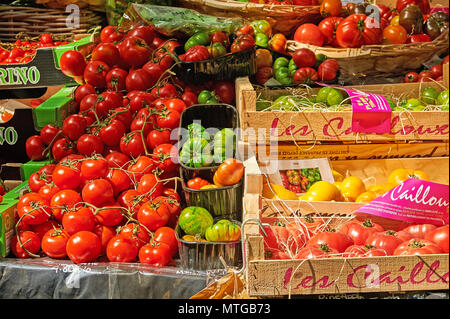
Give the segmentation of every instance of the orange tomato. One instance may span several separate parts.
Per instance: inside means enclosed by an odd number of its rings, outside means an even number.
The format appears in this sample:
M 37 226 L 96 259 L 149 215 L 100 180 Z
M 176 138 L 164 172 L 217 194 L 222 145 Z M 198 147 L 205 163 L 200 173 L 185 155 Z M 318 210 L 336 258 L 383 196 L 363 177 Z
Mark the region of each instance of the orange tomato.
M 408 169 L 404 169 L 400 168 L 402 169 L 397 169 L 393 171 L 390 175 L 388 179 L 388 182 L 393 184 L 398 185 L 407 180 L 411 178 L 413 178 L 421 180 L 429 181 L 429 176 L 424 172 L 420 170 Z
M 403 26 L 399 25 L 390 25 L 383 29 L 383 40 L 391 44 L 402 44 L 406 43 L 408 36 L 407 32 Z
M 323 0 L 320 6 L 320 12 L 323 17 L 328 17 L 332 16 L 335 17 L 340 16 L 342 8 L 342 4 L 340 0 Z
M 0 118 L 1 122 L 5 123 L 9 121 L 13 116 L 13 114 L 8 112 L 3 112 L 0 114 Z
M 242 178 L 244 174 L 244 166 L 242 162 L 233 158 L 231 158 L 224 161 L 218 168 L 214 174 L 213 180 L 216 185 L 220 187 L 223 186 L 229 186 L 237 184 Z
M 287 41 L 286 37 L 283 34 L 279 33 L 274 34 L 268 43 L 270 49 L 277 52 L 284 53 L 286 52 L 286 47 Z

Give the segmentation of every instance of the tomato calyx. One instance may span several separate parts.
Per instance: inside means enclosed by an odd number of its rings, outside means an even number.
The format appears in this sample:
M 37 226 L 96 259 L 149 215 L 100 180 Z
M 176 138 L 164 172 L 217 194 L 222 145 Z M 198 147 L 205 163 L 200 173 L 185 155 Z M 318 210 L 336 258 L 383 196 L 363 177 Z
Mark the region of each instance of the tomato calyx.
M 306 223 L 314 223 L 314 218 L 312 216 L 306 215 L 308 216 L 304 216 L 303 218 Z
M 324 243 L 322 244 L 320 244 L 319 247 L 320 250 L 327 253 L 331 252 L 331 250 L 329 246 L 327 245 L 329 244 Z
M 389 230 L 385 231 L 385 233 L 386 235 L 390 235 L 394 236 L 398 233 L 397 232 L 392 230 Z
M 374 227 L 373 223 L 371 219 L 369 219 L 365 220 L 362 224 L 362 226 L 368 228 L 372 228 Z
M 426 244 L 424 244 L 424 243 L 417 240 L 415 240 L 411 241 L 408 245 L 409 247 L 414 248 L 422 248 L 426 246 Z

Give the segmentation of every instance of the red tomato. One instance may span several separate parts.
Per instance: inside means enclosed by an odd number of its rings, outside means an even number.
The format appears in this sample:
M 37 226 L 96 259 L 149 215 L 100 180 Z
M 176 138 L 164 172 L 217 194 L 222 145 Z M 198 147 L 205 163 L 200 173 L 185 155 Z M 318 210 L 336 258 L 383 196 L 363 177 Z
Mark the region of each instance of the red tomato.
M 83 201 L 98 207 L 106 203 L 114 201 L 114 193 L 112 185 L 105 179 L 98 179 L 87 182 L 83 188 L 81 193 Z
M 153 170 L 157 167 L 155 161 L 151 158 L 147 156 L 139 156 L 135 161 L 135 163 L 130 165 L 128 169 L 131 175 L 132 179 L 138 182 L 139 182 L 142 177 L 146 174 L 153 172 Z
M 68 256 L 73 262 L 77 264 L 84 263 L 93 262 L 100 256 L 101 250 L 101 244 L 100 240 L 97 235 L 92 232 L 86 231 L 81 231 L 75 234 L 74 234 L 68 239 L 66 247 L 66 251 Z
M 155 130 L 150 131 L 146 138 L 147 145 L 148 145 L 151 150 L 155 149 L 158 145 L 165 144 L 170 144 L 171 139 L 170 138 L 171 133 L 168 129 L 162 130 L 155 129 Z
M 53 216 L 60 221 L 62 220 L 64 214 L 73 209 L 76 204 L 79 204 L 83 201 L 79 193 L 71 189 L 65 189 L 67 190 L 62 190 L 55 194 L 52 198 L 50 204 Z
M 432 66 L 431 66 L 429 71 L 430 71 L 433 78 L 434 79 L 435 79 L 443 75 L 443 68 L 442 64 L 436 64 Z
M 334 80 L 337 76 L 337 73 L 339 69 L 339 65 L 336 59 L 327 59 L 320 64 L 317 70 L 318 76 L 320 80 L 325 81 L 330 81 Z
M 80 231 L 92 231 L 96 223 L 96 219 L 91 208 L 86 207 L 82 207 L 74 211 L 70 211 L 63 215 L 62 222 L 63 227 L 66 232 L 70 235 L 72 235 Z
M 102 30 L 100 34 L 100 41 L 102 42 L 106 42 L 110 43 L 119 42 L 125 37 L 126 33 L 124 30 L 116 26 L 107 26 L 102 29 Z
M 302 49 L 297 49 L 292 55 L 292 60 L 293 58 L 294 62 L 298 68 L 307 67 L 314 67 L 314 66 L 316 62 L 316 57 L 313 51 L 310 50 L 306 48 L 300 48 Z
M 76 189 L 80 185 L 81 181 L 81 174 L 77 167 L 69 164 L 60 164 L 56 165 L 55 169 L 52 175 L 52 180 L 55 185 L 62 190 L 67 189 Z
M 142 195 L 150 199 L 151 198 L 153 199 L 161 195 L 164 187 L 157 176 L 153 174 L 146 174 L 144 175 L 143 175 L 139 182 L 137 186 L 137 191 Z
M 387 256 L 387 254 L 385 250 L 369 245 L 352 245 L 347 248 L 343 254 L 343 257 L 372 257 Z
M 385 251 L 388 256 L 392 255 L 397 247 L 403 242 L 412 238 L 409 234 L 403 231 L 397 232 L 388 230 L 384 232 L 379 232 L 371 234 L 367 239 L 365 243 L 367 245 L 373 246 L 377 248 L 381 249 Z
M 72 114 L 67 117 L 63 122 L 62 131 L 66 137 L 67 137 L 73 141 L 76 141 L 80 136 L 84 134 L 87 125 L 86 121 L 84 117 L 78 114 Z
M 126 208 L 133 217 L 133 218 L 137 217 L 137 214 L 140 208 L 144 203 L 148 201 L 148 199 L 141 195 L 137 190 L 133 189 L 130 189 L 123 192 L 119 195 L 118 200 L 119 204 L 123 207 Z
M 109 166 L 108 162 L 105 158 L 101 157 L 96 157 L 98 158 L 93 157 L 95 158 L 89 158 L 85 160 L 82 162 L 80 171 L 81 173 L 81 177 L 85 179 L 86 180 L 92 180 L 100 178 L 105 178 L 107 175 L 109 170 Z
M 71 154 L 74 153 L 74 145 L 70 141 L 65 138 L 61 138 L 61 139 L 56 140 L 52 147 L 52 155 L 55 160 L 58 161 L 65 157 L 66 156 Z
M 129 223 L 120 228 L 120 230 L 119 235 L 126 238 L 131 241 L 135 244 L 137 248 L 139 248 L 148 243 L 149 243 L 150 239 L 151 238 L 149 233 L 145 228 L 140 225 L 136 223 Z
M 140 91 L 144 91 L 150 88 L 155 84 L 157 79 L 154 79 L 150 73 L 149 73 L 144 69 L 131 69 L 125 79 L 125 85 L 127 90 L 130 91 L 136 90 Z
M 134 36 L 127 36 L 119 45 L 119 50 L 121 59 L 126 63 L 134 68 L 143 66 L 146 62 L 150 60 L 152 53 L 151 49 L 144 40 L 138 37 Z
M 128 156 L 136 158 L 137 157 L 145 154 L 145 148 L 144 144 L 145 142 L 141 136 L 140 132 L 131 132 L 122 137 L 120 143 L 120 151 Z
M 61 227 L 57 221 L 50 219 L 43 223 L 36 225 L 31 225 L 30 230 L 37 234 L 41 240 L 48 231 L 53 229 L 55 228 L 59 228 Z
M 117 235 L 110 239 L 106 248 L 106 253 L 107 257 L 110 262 L 134 262 L 138 254 L 138 248 L 135 243 L 131 240 L 125 237 Z
M 109 154 L 104 158 L 108 161 L 108 163 L 110 168 L 120 168 L 127 169 L 130 161 L 131 161 L 131 158 L 127 155 L 124 154 L 120 152 L 113 152 Z
M 106 203 L 97 208 L 99 209 L 98 210 L 95 216 L 98 223 L 104 226 L 116 226 L 118 225 L 122 222 L 123 218 L 123 211 L 121 207 L 118 203 L 112 202 L 110 203 Z
M 197 96 L 195 93 L 187 91 L 185 91 L 181 96 L 181 98 L 184 102 L 187 108 L 193 105 L 198 104 L 198 101 Z
M 137 215 L 137 220 L 143 225 L 150 231 L 154 231 L 161 227 L 165 226 L 169 219 L 170 214 L 168 209 L 166 205 L 161 203 L 156 204 L 149 202 L 145 202 L 140 208 Z
M 113 43 L 109 43 L 107 42 L 105 43 L 99 43 L 93 50 L 91 54 L 91 61 L 101 61 L 105 63 L 110 67 L 112 67 L 118 64 L 120 59 L 120 56 L 118 48 Z
M 39 189 L 39 194 L 45 201 L 50 202 L 52 197 L 58 192 L 61 190 L 52 182 L 48 184 L 46 184 Z
M 120 144 L 120 141 L 122 137 L 126 132 L 126 128 L 125 126 L 121 121 L 113 119 L 113 120 L 99 130 L 99 134 L 100 138 L 104 145 L 109 146 L 116 146 Z
M 167 244 L 170 248 L 171 252 L 171 257 L 172 257 L 177 253 L 178 247 L 178 241 L 177 241 L 174 229 L 169 227 L 159 227 L 154 234 L 153 240 L 156 242 L 161 243 Z
M 336 47 L 338 46 L 336 38 L 336 32 L 338 25 L 345 19 L 341 17 L 327 17 L 320 22 L 318 26 L 320 30 L 324 37 L 324 44 L 327 44 Z
M 427 240 L 434 242 L 436 244 L 442 249 L 443 253 L 449 253 L 449 225 L 444 225 L 446 226 L 442 226 L 430 231 L 426 234 L 424 239 Z
M 298 69 L 297 70 L 294 75 L 293 78 L 294 83 L 299 84 L 313 84 L 319 80 L 318 72 L 314 69 L 309 67 L 303 67 Z
M 449 63 L 449 55 L 448 55 L 444 57 L 441 63 L 443 65 Z
M 79 153 L 84 155 L 89 156 L 93 154 L 102 154 L 104 149 L 104 145 L 100 137 L 92 134 L 83 134 L 77 141 L 77 149 Z
M 16 257 L 21 258 L 28 258 L 33 257 L 29 253 L 33 254 L 37 254 L 41 247 L 41 243 L 40 239 L 36 233 L 29 231 L 23 231 L 18 234 L 13 236 L 11 240 L 11 250 Z
M 64 229 L 58 228 L 52 228 L 47 231 L 43 237 L 41 242 L 42 250 L 48 257 L 53 258 L 63 258 L 67 256 L 66 249 L 67 242 L 70 236 Z
M 50 216 L 50 210 L 48 207 L 48 202 L 43 199 L 38 193 L 31 192 L 26 194 L 20 198 L 17 204 L 17 211 L 18 215 L 25 224 L 32 225 L 37 225 L 42 223 L 48 220 Z
M 118 92 L 125 91 L 126 89 L 126 80 L 128 76 L 128 72 L 125 70 L 121 68 L 116 67 L 111 69 L 110 69 L 106 75 L 105 79 L 107 88 L 109 90 Z
M 177 148 L 171 144 L 161 144 L 156 146 L 153 152 L 153 159 L 158 166 L 159 169 L 166 173 L 175 171 L 178 167 L 176 161 L 178 154 Z
M 410 72 L 406 74 L 404 79 L 404 83 L 409 83 L 418 82 L 419 78 L 419 74 L 415 72 Z
M 48 175 L 44 173 L 36 172 L 30 176 L 30 177 L 28 181 L 28 185 L 31 191 L 37 193 L 38 193 L 40 189 L 48 183 L 51 182 L 52 178 L 51 175 Z
M 311 23 L 306 23 L 301 25 L 300 25 L 295 32 L 293 39 L 298 42 L 305 43 L 317 46 L 322 46 L 324 42 L 324 37 L 319 28 L 319 27 Z
M 130 177 L 128 173 L 125 171 L 121 169 L 116 169 L 112 168 L 114 169 L 110 169 L 108 174 L 107 175 L 106 179 L 109 181 L 113 188 L 114 192 L 114 196 L 116 196 L 121 192 L 125 190 L 130 188 L 132 186 L 132 182 Z
M 338 257 L 339 255 L 339 251 L 335 249 L 330 247 L 326 244 L 308 244 L 306 247 L 302 248 L 299 252 L 295 257 L 297 259 L 316 259 L 323 258 Z
M 374 223 L 369 219 L 362 222 L 357 220 L 350 221 L 346 223 L 339 228 L 339 232 L 347 235 L 352 238 L 355 245 L 364 245 L 368 237 L 374 233 L 385 231 L 382 226 L 378 224 Z
M 213 90 L 217 97 L 219 97 L 219 101 L 223 103 L 230 104 L 232 105 L 235 99 L 235 89 L 234 84 L 228 81 L 216 81 L 213 87 Z
M 26 149 L 26 153 L 29 158 L 34 161 L 39 161 L 44 159 L 46 155 L 44 151 L 45 151 L 45 147 L 44 143 L 42 139 L 39 135 L 33 135 L 35 136 L 30 136 L 26 141 L 25 147 Z
M 166 196 L 160 196 L 156 197 L 153 201 L 153 203 L 158 204 L 158 203 L 165 204 L 167 207 L 169 211 L 169 221 L 168 219 L 167 225 L 171 227 L 175 227 L 179 216 L 181 211 L 181 207 L 180 200 L 173 197 L 168 196 L 164 195 Z
M 402 230 L 410 234 L 412 237 L 417 238 L 425 238 L 426 234 L 436 229 L 437 227 L 436 225 L 430 224 L 415 224 L 413 225 L 409 225 L 400 230 Z
M 390 44 L 402 44 L 406 43 L 408 36 L 407 31 L 400 25 L 390 25 L 383 29 L 383 39 Z
M 141 26 L 135 27 L 129 31 L 128 32 L 126 36 L 129 37 L 137 37 L 144 40 L 147 45 L 149 46 L 153 46 L 153 41 L 156 35 L 153 27 L 148 25 L 143 25 Z
M 308 241 L 307 246 L 317 244 L 315 245 L 326 244 L 331 248 L 337 249 L 339 253 L 344 252 L 348 247 L 354 244 L 354 242 L 352 238 L 346 234 L 342 233 L 343 232 L 338 232 L 334 229 L 326 228 L 325 230 L 315 235 Z
M 411 4 L 416 5 L 419 7 L 423 14 L 428 14 L 430 11 L 430 4 L 429 0 L 397 0 L 396 3 L 396 8 L 397 12 L 401 12 L 406 6 L 411 5 Z
M 40 42 L 46 44 L 53 44 L 53 39 L 51 34 L 47 33 L 43 33 L 40 37 Z
M 115 230 L 111 227 L 98 224 L 94 227 L 93 232 L 99 237 L 101 244 L 101 255 L 105 255 L 106 253 L 106 248 L 108 243 L 116 234 Z
M 53 140 L 56 140 L 56 137 L 60 135 L 61 129 L 57 127 L 52 124 L 48 124 L 43 127 L 42 128 L 40 132 L 40 136 L 45 145 L 50 145 Z
M 82 99 L 86 96 L 90 94 L 96 94 L 95 88 L 90 84 L 84 84 L 77 87 L 74 92 L 74 98 L 76 103 L 79 104 L 81 103 Z
M 336 31 L 336 37 L 338 45 L 343 48 L 355 48 L 359 47 L 363 45 L 375 44 L 379 44 L 382 39 L 382 29 L 375 27 L 375 24 L 372 18 L 368 18 L 365 14 L 353 14 L 345 18 L 339 25 Z
M 86 83 L 90 84 L 96 88 L 101 89 L 106 87 L 106 76 L 110 69 L 106 63 L 102 61 L 90 61 L 86 64 L 86 68 L 84 70 L 83 76 Z
M 417 255 L 436 254 L 440 254 L 444 252 L 438 245 L 431 241 L 426 240 L 421 238 L 413 238 L 404 242 L 398 246 L 394 252 L 394 256 Z
M 157 267 L 162 267 L 166 265 L 170 262 L 171 258 L 171 249 L 168 244 L 163 243 L 159 243 L 152 241 L 151 243 L 147 244 L 140 248 L 139 253 L 139 260 L 141 264 L 146 264 L 151 265 Z
M 180 113 L 176 111 L 172 110 L 168 110 L 168 111 L 163 112 L 157 116 L 156 123 L 160 128 L 169 129 L 174 129 L 178 127 L 180 123 Z
M 68 50 L 61 55 L 60 62 L 60 68 L 62 73 L 70 77 L 79 77 L 83 76 L 86 65 L 85 57 L 78 51 L 74 50 Z
M 426 42 L 430 42 L 433 40 L 426 34 L 414 34 L 410 36 L 407 39 L 406 43 L 417 43 Z

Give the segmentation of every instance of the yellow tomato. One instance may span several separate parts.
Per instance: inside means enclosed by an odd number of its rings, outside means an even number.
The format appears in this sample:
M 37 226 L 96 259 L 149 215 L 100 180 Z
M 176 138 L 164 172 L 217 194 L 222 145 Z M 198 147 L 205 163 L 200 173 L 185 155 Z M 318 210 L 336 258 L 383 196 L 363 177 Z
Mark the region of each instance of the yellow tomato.
M 206 240 L 198 236 L 190 235 L 185 235 L 182 237 L 182 241 L 183 240 L 190 242 L 207 242 Z
M 393 17 L 390 23 L 390 25 L 399 25 L 399 15 L 398 15 L 394 17 Z
M 370 191 L 376 194 L 378 197 L 384 194 L 396 186 L 398 185 L 396 185 L 391 183 L 387 183 L 385 184 L 381 184 L 373 186 L 368 187 L 366 191 Z
M 340 190 L 342 195 L 344 199 L 344 201 L 351 202 L 355 202 L 356 198 L 361 194 L 365 192 L 366 192 L 366 190 L 364 182 L 359 178 L 355 176 L 347 176 L 342 182 L 341 188 Z
M 213 184 L 208 184 L 210 185 L 205 185 L 200 188 L 201 189 L 211 189 L 218 188 L 218 186 Z
M 378 197 L 375 192 L 370 191 L 366 191 L 358 196 L 355 202 L 360 203 L 368 203 L 377 198 Z
M 411 178 L 413 178 L 421 180 L 429 181 L 429 176 L 424 172 L 420 170 L 406 169 L 395 169 L 390 175 L 388 179 L 389 183 L 397 185 Z
M 269 184 L 265 184 L 264 183 L 263 188 L 262 196 L 269 199 L 293 200 L 297 200 L 298 196 L 293 192 L 287 189 L 281 185 L 274 184 L 270 184 L 269 188 Z
M 339 189 L 334 184 L 324 181 L 318 181 L 311 186 L 307 193 L 302 196 L 301 199 L 307 201 L 326 201 L 339 200 L 340 196 Z
M 340 173 L 335 170 L 332 169 L 332 174 L 335 182 L 342 182 L 344 180 L 344 176 Z

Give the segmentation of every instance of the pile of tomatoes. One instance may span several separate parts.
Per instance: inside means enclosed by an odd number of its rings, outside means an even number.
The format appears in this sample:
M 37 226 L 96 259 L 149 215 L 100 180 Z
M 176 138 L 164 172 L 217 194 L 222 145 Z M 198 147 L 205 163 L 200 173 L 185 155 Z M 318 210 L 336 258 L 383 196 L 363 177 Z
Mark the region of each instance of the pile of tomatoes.
M 358 48 L 364 45 L 389 44 L 401 44 L 419 42 L 430 42 L 448 29 L 449 21 L 448 12 L 443 11 L 431 13 L 429 0 L 398 0 L 394 9 L 382 4 L 371 5 L 367 2 L 359 3 L 350 3 L 343 6 L 341 0 L 322 0 L 319 13 L 325 18 L 317 25 L 309 23 L 299 26 L 294 35 L 292 40 L 317 46 L 326 46 L 340 48 Z
M 323 219 L 306 216 L 287 224 L 279 221 L 271 225 L 264 224 L 265 235 L 261 232 L 264 237 L 264 246 L 267 259 L 311 259 L 326 258 L 359 257 L 400 256 L 410 255 L 441 254 L 449 252 L 449 225 L 437 226 L 430 224 L 418 224 L 404 223 L 395 230 L 384 229 L 382 225 L 375 223 L 369 219 L 362 221 L 353 219 L 333 228 Z
M 404 83 L 424 82 L 439 81 L 443 81 L 443 65 L 449 63 L 449 57 L 448 55 L 440 62 L 442 63 L 437 63 L 429 67 L 429 69 L 425 69 L 419 72 L 410 72 L 405 75 L 404 79 Z
M 176 190 L 179 168 L 177 161 L 178 151 L 174 145 L 177 139 L 171 136 L 173 129 L 179 127 L 181 113 L 188 107 L 197 103 L 197 96 L 194 92 L 207 88 L 215 92 L 218 99 L 230 101 L 234 98 L 234 88 L 227 82 L 208 83 L 200 87 L 189 86 L 181 82 L 170 72 L 164 73 L 174 62 L 170 51 L 178 45 L 176 41 L 160 39 L 151 26 L 141 26 L 125 31 L 117 27 L 107 26 L 100 32 L 100 40 L 93 49 L 89 60 L 76 50 L 68 51 L 62 55 L 60 63 L 63 72 L 81 83 L 73 93 L 79 112 L 66 117 L 61 127 L 50 124 L 43 127 L 39 134 L 27 138 L 26 151 L 29 158 L 36 161 L 49 159 L 53 161 L 30 176 L 28 181 L 30 192 L 21 197 L 17 206 L 17 232 L 11 244 L 11 251 L 19 258 L 46 256 L 53 258 L 68 258 L 77 264 L 105 259 L 116 262 L 139 262 L 156 266 L 166 266 L 177 253 L 177 242 L 174 230 L 180 211 L 180 196 Z
M 0 44 L 0 64 L 16 64 L 27 63 L 31 61 L 34 57 L 37 49 L 41 48 L 52 47 L 56 47 L 62 45 L 68 44 L 68 41 L 55 41 L 50 33 L 44 33 L 40 36 L 39 41 L 19 40 L 15 41 L 11 49 L 3 48 Z

